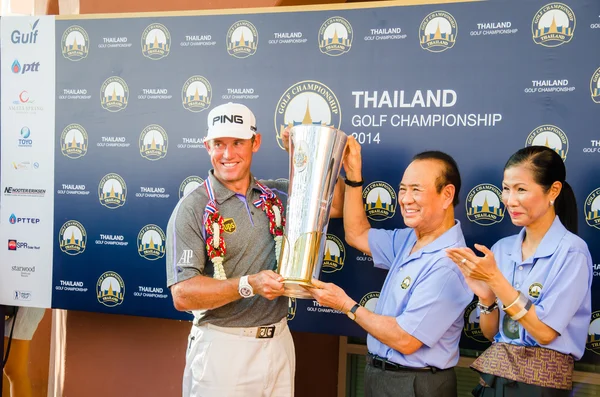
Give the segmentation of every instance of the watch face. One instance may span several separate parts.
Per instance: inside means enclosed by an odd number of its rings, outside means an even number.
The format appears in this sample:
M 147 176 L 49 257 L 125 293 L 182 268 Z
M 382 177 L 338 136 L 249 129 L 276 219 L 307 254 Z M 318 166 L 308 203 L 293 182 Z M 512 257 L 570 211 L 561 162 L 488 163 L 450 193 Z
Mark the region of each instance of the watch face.
M 246 287 L 241 287 L 239 291 L 240 295 L 244 297 L 249 297 L 251 296 L 253 291 L 250 288 Z

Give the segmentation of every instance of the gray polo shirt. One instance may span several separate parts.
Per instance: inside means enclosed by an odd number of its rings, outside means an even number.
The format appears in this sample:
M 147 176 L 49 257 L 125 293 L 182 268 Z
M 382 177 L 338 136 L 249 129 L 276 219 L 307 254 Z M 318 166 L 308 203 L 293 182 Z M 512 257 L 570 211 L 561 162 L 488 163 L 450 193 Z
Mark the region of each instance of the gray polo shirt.
M 259 198 L 261 191 L 254 181 L 254 176 L 245 196 L 235 193 L 224 186 L 214 177 L 212 169 L 209 175 L 211 181 L 218 209 L 225 222 L 224 238 L 226 246 L 226 253 L 223 264 L 227 279 L 254 274 L 267 269 L 276 270 L 275 245 L 273 237 L 269 231 L 268 217 L 262 210 L 255 207 L 252 203 Z M 167 229 L 166 254 L 167 287 L 200 275 L 213 277 L 213 265 L 207 258 L 203 217 L 208 198 L 204 183 L 179 201 L 170 218 Z M 195 320 L 196 324 L 209 323 L 219 326 L 232 327 L 250 327 L 270 324 L 278 322 L 287 314 L 288 297 L 281 297 L 271 301 L 257 295 L 251 298 L 240 299 L 218 308 L 204 311 L 203 315 Z M 260 181 L 269 188 L 286 204 L 288 181 Z

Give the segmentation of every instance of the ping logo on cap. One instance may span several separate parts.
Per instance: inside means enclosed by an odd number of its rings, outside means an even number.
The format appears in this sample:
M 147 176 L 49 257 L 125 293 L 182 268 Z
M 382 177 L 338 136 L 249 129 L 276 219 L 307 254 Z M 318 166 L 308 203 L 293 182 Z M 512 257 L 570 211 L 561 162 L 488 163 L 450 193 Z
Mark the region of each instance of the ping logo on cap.
M 212 125 L 215 125 L 217 122 L 222 123 L 228 123 L 226 122 L 238 124 L 243 124 L 243 117 L 240 115 L 229 115 L 231 116 L 225 115 L 218 115 L 220 116 L 215 116 L 212 121 Z
M 256 121 L 255 117 L 251 111 L 245 105 L 232 103 L 229 103 L 213 108 L 207 117 L 208 133 L 204 140 L 209 140 L 219 138 L 226 138 L 249 139 L 257 132 Z

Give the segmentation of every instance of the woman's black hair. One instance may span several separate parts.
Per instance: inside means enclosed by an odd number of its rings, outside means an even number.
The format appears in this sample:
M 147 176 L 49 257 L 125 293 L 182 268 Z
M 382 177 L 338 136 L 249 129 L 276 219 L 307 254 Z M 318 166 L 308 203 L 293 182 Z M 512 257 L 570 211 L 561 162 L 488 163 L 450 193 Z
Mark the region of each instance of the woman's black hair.
M 572 233 L 577 234 L 578 225 L 577 208 L 576 199 L 573 190 L 566 181 L 566 168 L 561 156 L 552 149 L 544 146 L 531 146 L 519 150 L 510 157 L 505 166 L 504 170 L 518 165 L 527 164 L 532 171 L 535 182 L 544 188 L 545 193 L 549 190 L 552 184 L 557 181 L 563 185 L 560 193 L 554 203 L 555 211 L 563 225 Z

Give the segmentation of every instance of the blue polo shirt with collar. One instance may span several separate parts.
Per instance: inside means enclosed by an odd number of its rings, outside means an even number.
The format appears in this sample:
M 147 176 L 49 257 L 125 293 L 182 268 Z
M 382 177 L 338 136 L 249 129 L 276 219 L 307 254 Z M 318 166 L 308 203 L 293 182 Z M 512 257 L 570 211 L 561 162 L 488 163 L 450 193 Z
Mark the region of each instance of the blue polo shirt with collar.
M 458 345 L 464 322 L 463 316 L 465 308 L 472 301 L 473 295 L 459 269 L 446 255 L 445 248 L 466 246 L 460 224 L 457 220 L 455 225 L 434 241 L 416 252 L 410 253 L 417 240 L 414 230 L 409 228 L 391 230 L 373 229 L 369 230 L 369 245 L 375 266 L 389 271 L 384 283 L 375 311 L 376 314 L 395 317 L 398 324 L 402 329 L 423 343 L 417 351 L 409 355 L 403 354 L 382 343 L 372 336 L 368 334 L 367 343 L 369 352 L 396 363 L 411 367 L 422 367 L 431 366 L 443 369 L 455 366 L 459 358 L 459 349 Z
M 524 293 L 534 303 L 536 313 L 539 319 L 560 334 L 550 344 L 542 346 L 566 354 L 570 354 L 577 360 L 583 355 L 585 348 L 591 316 L 591 285 L 593 278 L 592 258 L 585 241 L 567 230 L 562 224 L 557 216 L 540 243 L 535 253 L 529 258 L 522 260 L 522 243 L 525 236 L 525 228 L 518 234 L 500 240 L 492 248 L 497 263 L 502 273 L 514 288 Z M 513 322 L 500 310 L 499 332 L 495 335 L 495 341 L 526 346 L 541 346 L 520 324 Z M 501 302 L 507 306 L 512 302 Z

